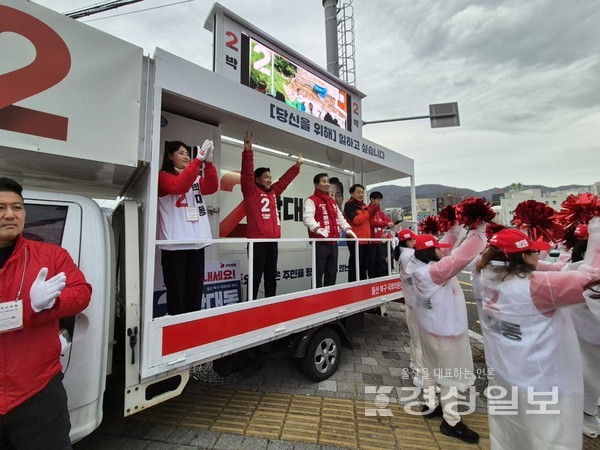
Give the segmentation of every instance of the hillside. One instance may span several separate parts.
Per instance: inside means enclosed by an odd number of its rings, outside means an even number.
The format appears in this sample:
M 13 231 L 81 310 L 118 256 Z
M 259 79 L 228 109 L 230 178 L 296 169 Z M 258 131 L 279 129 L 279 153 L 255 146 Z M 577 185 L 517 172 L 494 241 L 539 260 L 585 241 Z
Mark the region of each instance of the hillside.
M 510 188 L 510 185 L 503 188 L 493 188 L 478 192 L 470 189 L 434 184 L 425 184 L 416 187 L 416 198 L 450 198 L 454 204 L 462 199 L 472 196 L 483 197 L 491 201 L 494 195 L 502 194 Z M 388 185 L 384 185 L 373 189 L 381 192 L 384 197 L 382 204 L 382 208 L 397 207 L 401 207 L 407 209 L 410 207 L 410 187 L 404 186 Z M 559 190 L 567 190 L 583 186 L 580 185 L 571 185 L 555 187 L 550 187 L 539 185 L 523 185 L 522 188 L 527 189 L 540 188 L 543 193 Z

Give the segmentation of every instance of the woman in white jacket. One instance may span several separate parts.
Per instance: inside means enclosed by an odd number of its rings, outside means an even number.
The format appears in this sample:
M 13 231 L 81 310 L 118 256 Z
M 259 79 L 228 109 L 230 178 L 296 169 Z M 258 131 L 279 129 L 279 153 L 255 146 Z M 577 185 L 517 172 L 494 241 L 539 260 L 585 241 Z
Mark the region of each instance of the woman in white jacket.
M 468 232 L 465 240 L 448 255 L 444 257 L 441 248 L 450 248 L 452 244 L 439 242 L 432 235 L 417 235 L 415 243 L 415 253 L 406 271 L 413 276 L 416 298 L 416 307 L 424 366 L 427 370 L 424 387 L 427 404 L 430 410 L 426 417 L 443 415 L 440 431 L 444 434 L 471 443 L 479 442 L 479 435 L 464 424 L 456 409 L 456 395 L 467 390 L 474 382 L 473 365 L 468 330 L 467 314 L 464 296 L 456 275 L 468 265 L 470 261 L 484 249 L 486 244 L 485 228 L 487 224 L 483 223 Z M 441 407 L 435 394 L 436 383 L 441 386 Z
M 583 392 L 581 365 L 576 334 L 568 311 L 562 308 L 583 302 L 583 289 L 586 284 L 600 276 L 600 271 L 577 272 L 537 271 L 539 251 L 549 249 L 549 244 L 540 241 L 532 242 L 518 229 L 504 229 L 490 237 L 490 246 L 483 255 L 478 267 L 481 272 L 483 304 L 483 318 L 486 322 L 486 362 L 495 375 L 488 386 L 488 408 L 491 448 L 496 449 L 580 449 L 582 445 L 582 424 Z
M 595 439 L 600 433 L 600 420 L 597 416 L 598 410 L 598 401 L 600 397 L 600 319 L 594 316 L 586 304 L 581 304 L 569 309 L 577 335 L 582 363 L 584 393 L 583 416 L 583 434 Z M 570 264 L 566 265 L 565 270 L 576 270 L 584 261 L 588 240 L 588 225 L 579 224 L 574 233 L 578 240 L 573 249 Z
M 422 370 L 423 366 L 422 359 L 422 352 L 418 330 L 418 325 L 415 308 L 414 310 L 416 300 L 412 277 L 408 274 L 407 269 L 409 262 L 414 254 L 414 249 L 415 239 L 417 235 L 409 229 L 403 229 L 396 234 L 399 240 L 398 246 L 399 252 L 399 275 L 402 282 L 402 290 L 404 298 L 406 319 L 410 337 L 410 368 L 413 369 L 413 385 L 423 388 Z

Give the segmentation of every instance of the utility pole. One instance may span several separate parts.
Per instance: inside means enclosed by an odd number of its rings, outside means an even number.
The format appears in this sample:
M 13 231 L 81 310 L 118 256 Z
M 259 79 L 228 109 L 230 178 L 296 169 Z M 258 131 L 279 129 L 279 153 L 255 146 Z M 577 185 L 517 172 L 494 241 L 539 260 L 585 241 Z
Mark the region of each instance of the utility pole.
M 327 67 L 328 72 L 333 73 L 336 77 L 339 76 L 339 62 L 338 45 L 337 22 L 337 6 L 338 0 L 322 0 L 325 14 L 326 47 Z

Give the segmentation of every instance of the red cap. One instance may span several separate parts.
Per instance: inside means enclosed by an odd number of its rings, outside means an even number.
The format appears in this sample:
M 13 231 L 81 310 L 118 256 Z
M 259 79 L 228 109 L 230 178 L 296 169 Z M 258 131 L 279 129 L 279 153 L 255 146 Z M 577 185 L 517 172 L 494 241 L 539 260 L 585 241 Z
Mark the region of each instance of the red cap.
M 415 236 L 415 250 L 424 250 L 430 248 L 450 248 L 452 244 L 443 243 L 439 243 L 437 239 L 433 235 L 427 234 L 423 234 Z
M 401 229 L 397 234 L 398 240 L 403 241 L 411 239 L 416 239 L 417 236 L 412 230 L 408 229 Z
M 531 241 L 523 232 L 513 228 L 506 228 L 493 235 L 489 240 L 489 244 L 492 245 L 505 253 L 516 253 L 528 251 L 548 250 L 552 247 L 549 243 L 542 241 Z
M 579 239 L 588 239 L 589 235 L 588 233 L 588 229 L 587 225 L 583 224 L 578 224 L 574 232 L 574 235 Z

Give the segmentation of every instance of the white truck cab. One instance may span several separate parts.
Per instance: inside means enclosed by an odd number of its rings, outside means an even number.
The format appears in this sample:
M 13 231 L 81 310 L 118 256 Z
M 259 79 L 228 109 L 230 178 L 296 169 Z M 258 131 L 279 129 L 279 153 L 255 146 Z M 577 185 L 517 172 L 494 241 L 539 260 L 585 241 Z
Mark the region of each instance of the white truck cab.
M 25 190 L 23 194 L 26 207 L 26 224 L 24 232 L 25 237 L 59 245 L 68 250 L 74 261 L 84 273 L 88 282 L 93 286 L 92 298 L 88 307 L 79 315 L 61 320 L 64 342 L 61 358 L 64 376 L 64 383 L 68 390 L 69 409 L 71 414 L 72 436 L 75 440 L 88 434 L 99 425 L 102 418 L 102 400 L 107 376 L 111 370 L 114 330 L 115 256 L 111 230 L 107 219 L 95 202 L 87 197 L 71 194 Z

